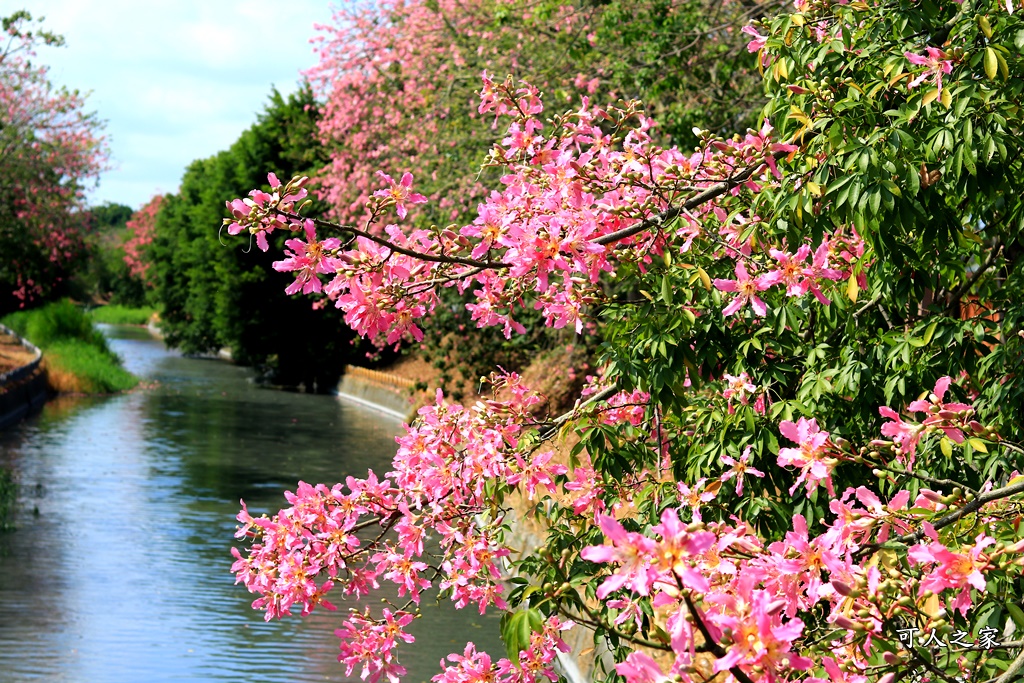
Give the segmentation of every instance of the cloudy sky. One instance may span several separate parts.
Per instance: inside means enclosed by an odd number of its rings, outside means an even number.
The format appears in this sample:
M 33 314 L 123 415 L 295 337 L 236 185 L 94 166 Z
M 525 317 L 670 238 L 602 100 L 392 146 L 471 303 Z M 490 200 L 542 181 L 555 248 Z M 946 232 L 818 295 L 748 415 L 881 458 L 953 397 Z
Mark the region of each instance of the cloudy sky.
M 23 6 L 36 17 L 45 16 L 44 26 L 65 36 L 66 47 L 39 50 L 38 61 L 50 65 L 53 82 L 90 93 L 87 107 L 105 120 L 113 164 L 89 199 L 92 203 L 119 202 L 137 208 L 157 192 L 175 192 L 186 166 L 194 159 L 206 157 L 228 147 L 264 107 L 272 85 L 284 92 L 294 91 L 300 71 L 316 63 L 309 40 L 314 34 L 313 24 L 330 22 L 329 0 L 19 0 L 1 0 L 0 15 Z

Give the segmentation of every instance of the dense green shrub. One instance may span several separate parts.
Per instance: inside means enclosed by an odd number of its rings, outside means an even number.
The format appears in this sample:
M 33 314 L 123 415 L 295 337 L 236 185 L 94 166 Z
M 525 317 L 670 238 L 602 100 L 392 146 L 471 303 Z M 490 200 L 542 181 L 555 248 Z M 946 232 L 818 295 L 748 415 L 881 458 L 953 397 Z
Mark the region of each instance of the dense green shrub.
M 121 366 L 121 361 L 110 349 L 104 336 L 94 327 L 91 319 L 83 310 L 65 299 L 37 309 L 10 314 L 0 321 L 42 349 L 52 386 L 58 390 L 88 393 L 109 393 L 127 390 L 136 385 L 138 380 Z

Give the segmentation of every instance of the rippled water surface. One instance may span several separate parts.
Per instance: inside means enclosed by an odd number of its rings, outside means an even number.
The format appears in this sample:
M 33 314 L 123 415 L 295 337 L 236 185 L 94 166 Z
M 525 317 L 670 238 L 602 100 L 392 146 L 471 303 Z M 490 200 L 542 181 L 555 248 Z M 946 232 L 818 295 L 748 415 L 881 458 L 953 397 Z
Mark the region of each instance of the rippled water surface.
M 332 630 L 341 619 L 328 612 L 267 623 L 249 607 L 252 598 L 229 572 L 238 500 L 243 497 L 253 513 L 275 510 L 285 504 L 281 493 L 299 480 L 333 483 L 371 468 L 387 471 L 399 422 L 330 397 L 261 390 L 246 381 L 247 371 L 221 362 L 180 357 L 134 328 L 108 328 L 113 345 L 131 371 L 159 384 L 124 396 L 52 401 L 39 415 L 0 435 L 0 464 L 12 467 L 21 486 L 15 531 L 0 534 L 0 681 L 136 682 L 175 681 L 346 681 Z M 472 640 L 494 652 L 500 651 L 495 622 L 446 605 L 429 607 L 411 629 L 418 641 L 405 647 L 402 663 L 411 671 L 405 680 L 417 683 L 436 675 L 440 658 Z

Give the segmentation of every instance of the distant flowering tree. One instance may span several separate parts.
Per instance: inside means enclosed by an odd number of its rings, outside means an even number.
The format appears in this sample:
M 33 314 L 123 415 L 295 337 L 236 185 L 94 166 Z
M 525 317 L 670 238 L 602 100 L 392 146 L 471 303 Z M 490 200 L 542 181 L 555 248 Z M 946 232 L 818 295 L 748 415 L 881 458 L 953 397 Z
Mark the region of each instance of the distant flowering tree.
M 153 278 L 149 273 L 150 263 L 146 250 L 147 246 L 152 243 L 155 236 L 157 216 L 164 199 L 164 195 L 155 195 L 146 204 L 133 214 L 126 224 L 130 236 L 123 245 L 125 255 L 124 260 L 132 276 L 148 282 Z
M 32 64 L 35 46 L 63 44 L 61 38 L 34 26 L 30 13 L 20 11 L 2 19 L 0 41 L 0 239 L 5 245 L 4 259 L 0 259 L 0 310 L 24 305 L 54 289 L 68 274 L 68 270 L 84 251 L 85 220 L 81 212 L 84 186 L 97 177 L 105 162 L 106 154 L 96 118 L 84 111 L 84 100 L 78 93 L 52 87 L 45 68 Z
M 379 612 L 351 607 L 340 631 L 342 662 L 365 679 L 397 681 L 405 673 L 395 653 L 424 590 L 435 587 L 461 607 L 502 610 L 507 656 L 496 660 L 470 645 L 449 657 L 435 683 L 553 681 L 566 627 L 587 627 L 607 654 L 594 675 L 640 683 L 682 680 L 861 682 L 1015 680 L 1024 666 L 1022 588 L 1024 489 L 1021 260 L 1024 223 L 1021 13 L 1013 2 L 854 2 L 798 0 L 793 8 L 746 30 L 770 96 L 762 126 L 730 139 L 704 131 L 694 152 L 660 146 L 638 102 L 598 108 L 588 98 L 564 114 L 546 115 L 540 90 L 527 82 L 484 76 L 479 111 L 503 127 L 484 165 L 501 178 L 465 225 L 425 229 L 387 222 L 394 207 L 415 218 L 414 177 L 367 188 L 365 221 L 335 223 L 303 216 L 307 179 L 277 180 L 229 204 L 228 233 L 254 235 L 263 249 L 274 231 L 304 231 L 277 267 L 295 274 L 294 290 L 319 291 L 357 332 L 383 345 L 418 336 L 445 286 L 467 292 L 475 324 L 521 335 L 523 310 L 537 310 L 548 326 L 603 335 L 602 370 L 571 411 L 558 417 L 537 412 L 540 399 L 514 372 L 493 374 L 494 398 L 466 407 L 437 398 L 400 437 L 391 472 L 329 486 L 301 484 L 276 515 L 253 516 L 243 508 L 234 570 L 269 618 L 326 607 L 329 593 L 358 599 L 383 581 L 395 583 L 404 601 Z M 515 493 L 548 525 L 542 548 L 516 560 L 508 543 Z M 579 440 L 559 459 L 554 442 L 571 430 Z
M 479 73 L 528 75 L 534 85 L 558 93 L 559 102 L 574 103 L 580 95 L 631 99 L 643 92 L 661 117 L 664 137 L 684 135 L 689 142 L 693 124 L 720 129 L 751 120 L 761 103 L 756 68 L 745 54 L 743 24 L 781 6 L 780 0 L 611 0 L 607 2 L 533 0 L 386 0 L 372 3 L 356 2 L 339 5 L 330 24 L 320 26 L 315 42 L 320 63 L 306 73 L 323 105 L 318 131 L 332 159 L 317 178 L 318 194 L 330 203 L 334 217 L 344 222 L 363 219 L 366 199 L 376 190 L 379 171 L 398 177 L 414 163 L 419 187 L 431 201 L 422 216 L 440 224 L 464 218 L 488 195 L 486 180 L 464 170 L 480 165 L 492 145 L 491 120 L 476 112 Z

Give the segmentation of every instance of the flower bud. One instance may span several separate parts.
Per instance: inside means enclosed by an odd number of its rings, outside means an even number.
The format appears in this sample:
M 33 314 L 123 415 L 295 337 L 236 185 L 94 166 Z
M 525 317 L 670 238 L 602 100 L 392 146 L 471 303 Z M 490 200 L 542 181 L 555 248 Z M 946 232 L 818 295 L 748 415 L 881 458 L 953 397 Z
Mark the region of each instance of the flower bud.
M 845 597 L 849 597 L 853 592 L 852 588 L 847 584 L 834 578 L 831 582 L 831 584 L 839 594 Z
M 854 630 L 858 628 L 858 624 L 844 615 L 838 615 L 834 621 L 835 625 L 848 630 Z

